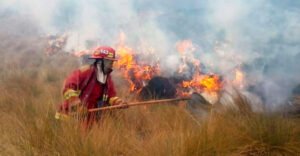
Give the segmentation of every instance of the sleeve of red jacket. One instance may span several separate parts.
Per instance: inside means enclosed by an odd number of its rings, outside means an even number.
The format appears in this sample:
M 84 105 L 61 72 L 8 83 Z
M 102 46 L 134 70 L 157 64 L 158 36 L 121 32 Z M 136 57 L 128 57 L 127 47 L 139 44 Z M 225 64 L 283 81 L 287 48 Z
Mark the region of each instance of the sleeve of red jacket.
M 68 117 L 64 114 L 68 114 L 69 110 L 69 105 L 72 103 L 76 102 L 80 102 L 79 96 L 80 92 L 79 85 L 82 80 L 81 76 L 81 72 L 80 70 L 76 70 L 70 75 L 69 75 L 65 81 L 63 91 L 64 102 L 63 103 L 59 105 L 58 110 L 55 115 L 55 118 L 58 119 L 62 118 L 66 118 Z
M 81 71 L 79 70 L 77 70 L 73 72 L 66 80 L 64 85 L 63 94 L 65 100 L 68 100 L 74 98 L 79 98 L 80 92 L 81 92 L 80 88 L 80 84 L 82 80 L 81 75 Z
M 61 110 L 66 112 L 67 114 L 69 106 L 71 103 L 80 102 L 79 96 L 81 91 L 79 86 L 82 80 L 81 76 L 81 72 L 80 70 L 76 70 L 70 75 L 67 78 L 65 82 L 63 92 L 64 102 L 63 102 Z

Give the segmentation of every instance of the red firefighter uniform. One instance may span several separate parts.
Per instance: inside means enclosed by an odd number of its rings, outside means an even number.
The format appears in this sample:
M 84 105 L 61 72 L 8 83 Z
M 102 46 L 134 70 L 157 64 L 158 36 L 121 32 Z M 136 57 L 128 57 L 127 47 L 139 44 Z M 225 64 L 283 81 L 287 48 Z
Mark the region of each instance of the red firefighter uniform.
M 107 76 L 106 84 L 100 84 L 97 80 L 96 76 L 97 68 L 93 65 L 86 65 L 73 72 L 66 80 L 64 86 L 63 93 L 65 100 L 62 104 L 60 104 L 57 112 L 55 116 L 56 119 L 65 118 L 63 117 L 68 117 L 68 113 L 71 111 L 69 106 L 73 103 L 80 102 L 84 106 L 90 109 L 99 107 L 99 101 L 101 101 L 103 105 L 101 106 L 113 105 L 119 102 L 120 100 L 116 95 L 114 84 L 109 73 Z

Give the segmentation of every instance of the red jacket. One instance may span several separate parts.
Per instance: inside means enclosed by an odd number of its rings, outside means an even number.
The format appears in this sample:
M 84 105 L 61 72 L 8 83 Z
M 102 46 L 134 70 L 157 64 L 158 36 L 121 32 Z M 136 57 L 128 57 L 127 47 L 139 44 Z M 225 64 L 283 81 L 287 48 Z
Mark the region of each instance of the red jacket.
M 104 106 L 112 105 L 120 99 L 116 95 L 114 84 L 111 78 L 110 73 L 107 77 L 107 81 L 106 85 L 101 84 L 97 81 L 96 76 L 96 69 L 94 65 L 86 65 L 73 72 L 66 80 L 64 86 L 63 93 L 65 100 L 62 104 L 59 105 L 58 111 L 55 117 L 59 119 L 61 115 L 68 114 L 69 110 L 69 106 L 72 102 L 80 100 L 83 105 L 89 109 L 96 108 L 98 107 L 98 102 L 102 100 Z

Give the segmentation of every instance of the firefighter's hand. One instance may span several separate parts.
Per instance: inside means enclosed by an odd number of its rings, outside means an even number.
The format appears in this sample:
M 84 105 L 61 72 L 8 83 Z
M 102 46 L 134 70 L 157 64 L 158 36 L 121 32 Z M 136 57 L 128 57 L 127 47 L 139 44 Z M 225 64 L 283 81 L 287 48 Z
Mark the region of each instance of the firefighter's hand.
M 129 107 L 127 102 L 122 100 L 121 100 L 117 102 L 117 105 L 121 105 L 120 109 L 125 109 Z

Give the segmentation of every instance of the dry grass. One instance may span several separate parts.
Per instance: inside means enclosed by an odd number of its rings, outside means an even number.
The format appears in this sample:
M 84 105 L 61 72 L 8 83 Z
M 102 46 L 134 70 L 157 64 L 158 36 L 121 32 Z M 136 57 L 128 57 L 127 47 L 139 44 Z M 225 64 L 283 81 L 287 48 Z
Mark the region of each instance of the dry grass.
M 124 110 L 116 110 L 103 116 L 103 120 L 88 131 L 82 131 L 75 121 L 58 121 L 54 119 L 55 107 L 62 100 L 61 93 L 61 88 L 64 78 L 74 69 L 78 67 L 76 58 L 68 57 L 62 54 L 47 58 L 43 56 L 42 49 L 22 52 L 19 57 L 11 59 L 11 53 L 16 49 L 1 51 L 0 70 L 0 144 L 0 155 L 78 155 L 82 156 L 89 155 L 177 155 L 276 155 L 300 155 L 300 133 L 299 118 L 293 118 L 273 113 L 252 113 L 248 100 L 238 93 L 233 102 L 240 109 L 222 108 L 209 114 L 207 119 L 197 123 L 192 116 L 184 109 L 173 105 L 157 105 L 146 109 L 142 107 L 136 107 Z M 132 97 L 122 89 L 122 96 L 127 98 Z M 121 83 L 117 87 L 122 88 Z

